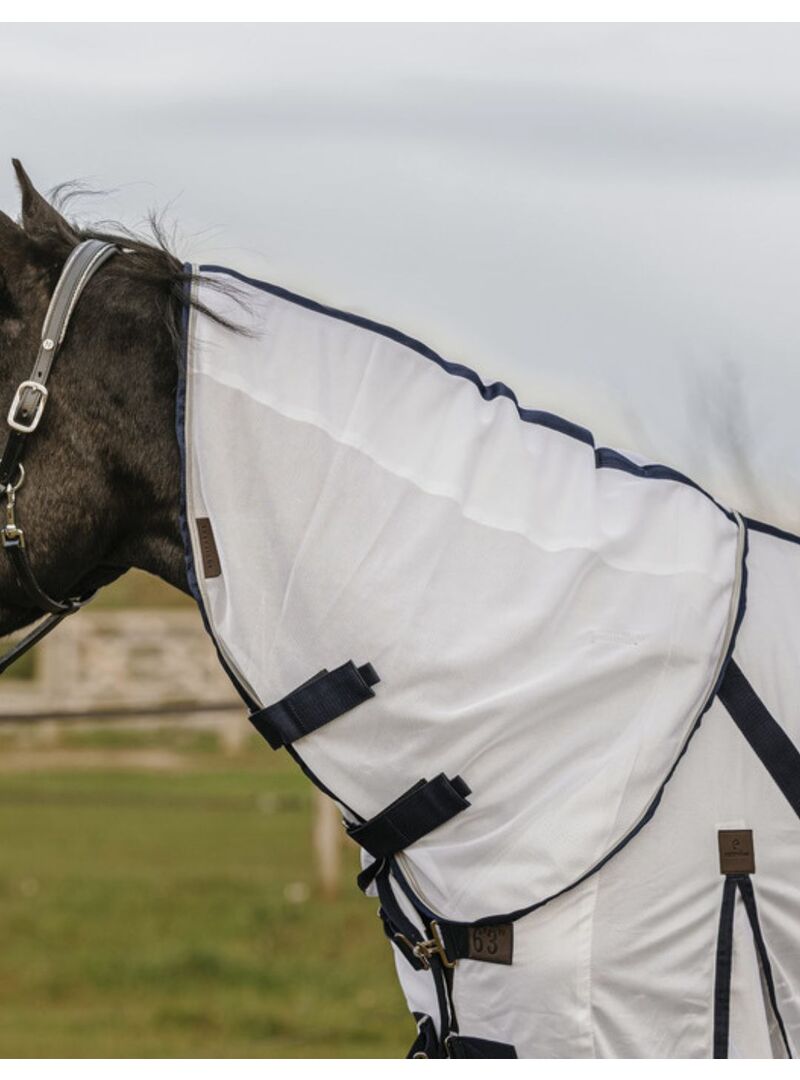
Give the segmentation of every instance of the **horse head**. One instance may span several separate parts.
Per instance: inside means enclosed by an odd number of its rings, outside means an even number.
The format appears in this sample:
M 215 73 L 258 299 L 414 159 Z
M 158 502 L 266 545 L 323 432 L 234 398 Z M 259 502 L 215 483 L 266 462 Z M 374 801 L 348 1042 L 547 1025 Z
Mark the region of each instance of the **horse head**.
M 27 558 L 38 583 L 53 598 L 83 595 L 135 565 L 183 588 L 187 588 L 179 526 L 179 450 L 174 434 L 174 405 L 178 373 L 177 356 L 182 297 L 187 274 L 162 243 L 78 228 L 38 192 L 18 160 L 14 163 L 23 201 L 19 223 L 0 211 L 0 429 L 18 386 L 28 375 L 41 343 L 41 330 L 51 296 L 69 255 L 82 240 L 97 238 L 117 244 L 121 251 L 90 280 L 74 311 L 48 385 L 47 407 L 35 432 L 24 441 L 24 481 L 16 493 L 16 510 L 24 533 Z M 41 616 L 8 559 L 0 552 L 0 636 L 27 625 Z M 0 446 L 7 432 L 0 431 Z

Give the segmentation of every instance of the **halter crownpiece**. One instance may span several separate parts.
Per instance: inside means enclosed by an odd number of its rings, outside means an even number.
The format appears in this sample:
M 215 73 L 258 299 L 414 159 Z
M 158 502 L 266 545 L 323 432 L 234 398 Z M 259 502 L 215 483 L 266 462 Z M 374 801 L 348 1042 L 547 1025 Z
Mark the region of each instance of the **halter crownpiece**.
M 66 616 L 80 609 L 94 594 L 68 598 L 62 601 L 52 598 L 40 585 L 32 568 L 27 551 L 24 531 L 18 523 L 16 512 L 16 496 L 25 479 L 22 459 L 27 439 L 38 429 L 49 395 L 47 384 L 56 357 L 65 338 L 71 316 L 82 293 L 91 278 L 103 264 L 119 250 L 114 244 L 96 240 L 87 240 L 76 246 L 65 263 L 49 304 L 43 325 L 37 357 L 30 377 L 20 383 L 16 390 L 7 414 L 7 422 L 10 430 L 0 460 L 0 497 L 5 497 L 5 523 L 0 532 L 3 547 L 8 555 L 21 586 L 33 605 L 50 616 L 0 659 L 0 673 L 49 632 Z

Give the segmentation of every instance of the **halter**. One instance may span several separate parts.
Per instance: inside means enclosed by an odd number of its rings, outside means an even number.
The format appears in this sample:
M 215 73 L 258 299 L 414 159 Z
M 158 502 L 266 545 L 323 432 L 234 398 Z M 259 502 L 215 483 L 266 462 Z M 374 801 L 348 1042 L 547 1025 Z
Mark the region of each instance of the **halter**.
M 27 440 L 38 429 L 48 398 L 47 381 L 57 354 L 64 340 L 72 313 L 87 283 L 102 265 L 119 250 L 115 245 L 97 240 L 86 240 L 75 247 L 66 262 L 51 298 L 42 328 L 39 349 L 31 376 L 19 384 L 6 416 L 10 430 L 0 460 L 0 497 L 5 497 L 5 523 L 0 532 L 2 543 L 23 589 L 34 606 L 49 616 L 0 659 L 0 674 L 60 623 L 62 619 L 78 610 L 93 597 L 94 591 L 61 601 L 53 598 L 41 587 L 32 568 L 27 550 L 25 535 L 17 519 L 16 499 L 26 477 L 22 459 Z

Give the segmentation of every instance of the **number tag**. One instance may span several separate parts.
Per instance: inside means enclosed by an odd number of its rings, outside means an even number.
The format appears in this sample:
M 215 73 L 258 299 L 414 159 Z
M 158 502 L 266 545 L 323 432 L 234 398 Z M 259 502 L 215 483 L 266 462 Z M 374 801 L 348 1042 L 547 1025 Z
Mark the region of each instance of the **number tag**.
M 469 928 L 469 944 L 468 959 L 498 964 L 511 965 L 513 961 L 513 923 L 496 925 L 476 926 Z

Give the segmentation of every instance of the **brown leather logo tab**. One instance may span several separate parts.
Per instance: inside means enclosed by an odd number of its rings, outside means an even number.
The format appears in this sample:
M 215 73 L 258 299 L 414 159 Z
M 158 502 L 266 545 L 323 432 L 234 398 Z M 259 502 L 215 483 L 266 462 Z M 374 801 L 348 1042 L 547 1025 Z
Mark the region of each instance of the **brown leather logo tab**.
M 718 837 L 720 860 L 720 870 L 722 874 L 742 874 L 755 872 L 754 851 L 753 845 L 752 830 L 743 829 L 741 830 L 718 830 Z
M 474 926 L 469 928 L 469 938 L 468 959 L 498 964 L 511 965 L 513 961 L 513 923 L 488 926 Z
M 221 575 L 221 565 L 210 521 L 208 518 L 196 518 L 196 524 L 203 564 L 204 578 L 214 578 Z

